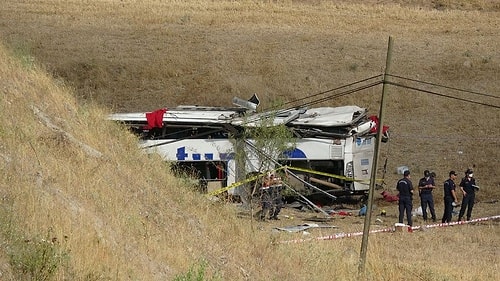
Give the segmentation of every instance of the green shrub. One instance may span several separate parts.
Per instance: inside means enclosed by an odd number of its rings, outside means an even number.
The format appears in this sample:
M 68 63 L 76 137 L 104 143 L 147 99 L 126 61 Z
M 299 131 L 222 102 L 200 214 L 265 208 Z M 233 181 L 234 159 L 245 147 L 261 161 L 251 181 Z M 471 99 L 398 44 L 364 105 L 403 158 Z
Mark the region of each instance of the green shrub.
M 207 262 L 202 260 L 196 265 L 191 266 L 188 271 L 184 274 L 177 275 L 173 280 L 176 281 L 196 281 L 215 280 L 221 280 L 217 277 L 211 277 L 209 278 L 204 275 L 208 274 L 206 272 Z
M 69 255 L 59 246 L 59 241 L 51 235 L 50 230 L 44 238 L 36 237 L 31 239 L 26 238 L 11 229 L 8 233 L 4 233 L 7 239 L 8 243 L 6 247 L 9 260 L 14 275 L 20 280 L 27 280 L 40 281 L 53 280 L 56 273 L 68 261 Z

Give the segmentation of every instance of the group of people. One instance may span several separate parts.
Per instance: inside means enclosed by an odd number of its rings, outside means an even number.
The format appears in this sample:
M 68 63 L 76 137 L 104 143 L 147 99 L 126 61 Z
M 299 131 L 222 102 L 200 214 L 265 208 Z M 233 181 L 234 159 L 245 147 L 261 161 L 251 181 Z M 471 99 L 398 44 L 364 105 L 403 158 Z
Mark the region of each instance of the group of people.
M 260 214 L 260 220 L 266 220 L 266 215 L 268 215 L 268 219 L 273 220 L 279 220 L 278 216 L 283 206 L 283 199 L 281 193 L 283 186 L 282 180 L 273 173 L 268 173 L 264 178 L 260 189 L 261 203 L 262 208 Z
M 414 188 L 410 177 L 410 171 L 406 170 L 403 175 L 404 177 L 398 181 L 396 187 L 399 193 L 399 223 L 403 223 L 405 213 L 409 227 L 413 225 L 412 217 L 413 199 Z M 418 189 L 424 222 L 428 219 L 427 207 L 429 207 L 430 215 L 433 222 L 436 222 L 436 215 L 434 206 L 433 191 L 436 188 L 435 183 L 435 174 L 428 170 L 424 170 L 424 177 L 419 180 L 418 185 Z M 461 206 L 458 217 L 458 221 L 461 221 L 465 215 L 468 222 L 471 218 L 475 199 L 475 192 L 479 189 L 475 182 L 473 175 L 473 171 L 468 168 L 459 184 L 459 188 L 463 195 Z M 441 223 L 449 223 L 452 219 L 454 205 L 458 204 L 457 189 L 455 182 L 458 176 L 455 171 L 450 171 L 448 179 L 443 183 L 444 195 L 444 211 Z

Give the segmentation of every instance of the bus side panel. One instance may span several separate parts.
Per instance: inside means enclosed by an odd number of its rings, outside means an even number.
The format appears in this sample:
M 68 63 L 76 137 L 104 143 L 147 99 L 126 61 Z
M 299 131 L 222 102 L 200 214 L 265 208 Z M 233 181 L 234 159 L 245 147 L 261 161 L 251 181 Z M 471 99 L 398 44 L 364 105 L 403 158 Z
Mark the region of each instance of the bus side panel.
M 296 147 L 292 155 L 288 155 L 288 159 L 297 159 L 320 160 L 344 160 L 344 140 L 337 140 L 340 142 L 338 144 L 334 144 L 332 139 L 321 139 L 305 138 L 303 139 L 297 139 Z
M 180 141 L 164 139 L 161 140 L 149 140 L 142 143 L 141 147 L 146 148 L 148 153 L 158 153 L 167 161 L 188 161 L 211 160 L 223 160 L 229 157 L 233 152 L 233 145 L 228 139 L 188 139 Z
M 367 190 L 369 189 L 369 186 L 371 175 L 375 143 L 376 139 L 373 137 L 366 138 L 355 138 L 352 148 L 352 152 L 354 173 L 355 182 L 354 183 L 354 190 L 358 191 Z
M 188 162 L 192 163 L 199 162 L 213 162 L 222 161 L 226 163 L 226 169 L 225 173 L 226 179 L 225 185 L 232 185 L 236 180 L 234 150 L 233 145 L 229 139 L 188 139 L 180 141 L 177 141 L 173 139 L 162 139 L 160 140 L 148 140 L 141 143 L 141 147 L 144 148 L 147 153 L 158 153 L 165 161 L 182 162 Z M 231 194 L 234 191 L 230 190 Z

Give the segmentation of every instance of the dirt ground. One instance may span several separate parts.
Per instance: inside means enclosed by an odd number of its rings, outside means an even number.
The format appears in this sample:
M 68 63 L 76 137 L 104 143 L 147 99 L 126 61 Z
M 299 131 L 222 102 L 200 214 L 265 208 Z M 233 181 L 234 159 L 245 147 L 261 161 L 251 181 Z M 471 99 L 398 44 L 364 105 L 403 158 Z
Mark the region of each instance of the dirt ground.
M 317 23 L 312 20 L 323 15 L 321 11 L 311 8 L 310 13 L 300 12 L 301 18 L 285 6 L 279 21 L 264 21 L 260 26 L 252 23 L 253 17 L 268 19 L 267 9 L 255 10 L 255 14 L 239 11 L 237 17 L 247 16 L 244 21 L 235 23 L 230 15 L 218 25 L 206 25 L 203 20 L 215 12 L 209 9 L 203 13 L 170 14 L 158 4 L 158 14 L 134 5 L 111 6 L 97 2 L 90 6 L 74 2 L 56 6 L 43 2 L 35 3 L 7 1 L 0 7 L 0 34 L 2 41 L 20 56 L 28 56 L 45 67 L 47 71 L 74 89 L 76 96 L 83 102 L 97 102 L 116 111 L 149 111 L 167 105 L 190 104 L 227 105 L 233 96 L 245 97 L 249 93 L 258 92 L 264 102 L 277 99 L 290 101 L 381 73 L 386 53 L 387 34 L 397 36 L 393 72 L 401 75 L 496 95 L 499 75 L 497 20 L 489 14 L 500 10 L 498 0 L 483 1 L 355 0 L 334 3 L 363 3 L 366 7 L 340 9 L 335 17 L 326 17 Z M 482 203 L 498 199 L 500 184 L 498 164 L 499 111 L 483 105 L 497 103 L 497 97 L 452 94 L 462 100 L 433 95 L 416 94 L 402 88 L 392 88 L 386 110 L 385 123 L 390 126 L 391 140 L 381 147 L 380 161 L 388 161 L 388 171 L 394 171 L 399 165 L 406 165 L 417 174 L 429 168 L 437 172 L 441 182 L 450 169 L 463 170 L 475 164 L 477 178 L 485 188 L 478 196 L 474 217 L 499 214 L 498 204 Z M 355 103 L 377 114 L 379 89 L 372 89 L 365 94 L 328 101 L 328 105 Z M 382 203 L 376 196 L 377 214 L 380 208 L 386 208 L 388 216 L 382 219 L 383 228 L 394 224 L 397 214 L 395 204 Z M 334 216 L 333 223 L 352 222 L 354 226 L 362 226 L 362 218 Z M 394 192 L 393 185 L 400 175 L 387 171 L 388 192 Z M 282 213 L 301 220 L 314 213 L 299 213 L 285 208 Z M 397 4 L 402 8 L 384 16 L 379 16 L 390 7 L 385 4 Z M 438 214 L 443 210 L 439 190 L 435 195 Z M 298 1 L 291 2 L 318 5 L 324 1 Z M 274 224 L 296 223 L 294 220 L 282 220 Z M 461 20 L 456 22 L 453 14 L 457 9 Z M 465 103 L 472 98 L 482 105 Z M 357 206 L 349 206 L 355 215 Z
M 290 239 L 294 239 L 306 235 L 312 237 L 317 237 L 345 233 L 354 233 L 363 231 L 366 216 L 359 216 L 360 206 L 358 205 L 343 204 L 322 207 L 322 209 L 331 215 L 327 216 L 320 212 L 304 207 L 297 208 L 298 204 L 286 204 L 280 213 L 279 220 L 256 221 L 259 229 L 263 231 L 272 231 L 277 232 L 276 228 L 283 228 L 308 224 L 316 224 L 324 228 L 316 228 L 312 227 L 306 230 L 289 233 Z M 397 202 L 387 202 L 380 196 L 376 194 L 373 204 L 370 230 L 394 229 L 394 225 L 398 222 L 399 211 Z M 472 215 L 472 220 L 476 219 L 489 218 L 500 214 L 500 199 L 478 199 L 475 204 Z M 444 208 L 442 196 L 434 196 L 436 216 L 437 220 L 435 224 L 429 219 L 426 223 L 421 215 L 416 215 L 412 216 L 414 227 L 418 227 L 426 229 L 426 226 L 434 227 L 432 225 L 441 223 Z M 461 207 L 455 207 L 454 210 L 452 223 L 458 221 L 458 213 Z M 417 209 L 420 205 L 419 197 L 413 199 L 413 210 Z M 241 219 L 249 219 L 249 211 L 241 211 L 240 215 Z M 489 221 L 496 224 L 500 223 L 499 219 Z M 258 213 L 258 207 L 255 208 L 254 213 Z M 476 222 L 470 224 L 482 224 L 482 222 Z M 451 227 L 449 226 L 439 226 L 439 228 L 444 227 Z M 377 233 L 372 235 L 385 235 Z M 462 227 L 461 224 L 455 227 Z M 422 231 L 420 228 L 415 231 Z M 279 230 L 286 233 L 286 230 Z M 385 215 L 381 214 L 385 210 Z M 406 216 L 404 222 L 406 225 Z
M 385 189 L 394 194 L 398 167 L 407 165 L 415 176 L 427 169 L 437 172 L 436 213 L 439 222 L 443 211 L 442 184 L 451 169 L 461 173 L 471 166 L 481 187 L 473 213 L 473 219 L 500 215 L 500 171 L 498 164 L 500 145 L 499 87 L 500 73 L 499 0 L 386 0 L 182 1 L 153 0 L 143 1 L 58 1 L 3 0 L 0 6 L 0 40 L 27 69 L 40 68 L 74 95 L 84 115 L 88 104 L 97 104 L 113 112 L 144 112 L 179 105 L 229 106 L 234 96 L 245 98 L 256 92 L 265 105 L 275 101 L 298 101 L 385 72 L 388 37 L 395 38 L 390 73 L 404 78 L 392 76 L 387 88 L 384 125 L 390 126 L 390 140 L 381 147 L 377 174 L 387 182 Z M 131 280 L 131 271 L 139 275 L 134 280 L 166 280 L 157 276 L 171 269 L 182 272 L 198 257 L 209 256 L 215 269 L 227 271 L 233 281 L 243 274 L 246 280 L 328 280 L 333 256 L 344 252 L 326 251 L 320 260 L 314 252 L 299 263 L 305 251 L 268 251 L 268 241 L 283 241 L 363 231 L 365 217 L 358 215 L 360 204 L 339 204 L 321 207 L 332 214 L 325 215 L 309 209 L 286 205 L 278 220 L 258 221 L 237 204 L 230 224 L 188 201 L 179 204 L 177 186 L 161 197 L 155 194 L 167 181 L 150 183 L 146 172 L 134 186 L 147 182 L 154 192 L 139 192 L 134 188 L 102 188 L 103 184 L 94 185 L 94 173 L 81 182 L 79 190 L 68 186 L 68 195 L 82 196 L 86 212 L 74 211 L 73 215 L 43 199 L 41 204 L 51 207 L 39 212 L 29 200 L 22 200 L 33 213 L 31 222 L 44 230 L 60 215 L 63 229 L 71 229 L 71 260 L 86 278 Z M 476 277 L 479 270 L 495 274 L 499 253 L 498 220 L 449 227 L 424 227 L 412 234 L 421 239 L 411 245 L 413 256 L 386 254 L 389 259 L 373 261 L 380 276 L 372 280 L 402 280 L 400 272 L 423 271 L 423 275 L 414 275 L 411 280 L 499 280 Z M 358 105 L 377 115 L 381 111 L 381 85 L 346 95 L 328 95 L 322 106 Z M 384 202 L 378 189 L 375 193 L 371 230 L 391 229 L 398 220 L 397 203 Z M 118 186 L 128 187 L 135 177 L 134 170 L 123 169 L 123 173 L 116 173 L 116 166 L 107 166 L 101 173 L 107 180 L 116 175 Z M 290 233 L 275 229 L 314 224 L 329 226 Z M 257 233 L 263 241 L 260 248 L 240 242 Z M 435 247 L 428 256 L 418 255 L 425 242 Z M 0 252 L 0 271 L 7 272 L 8 259 Z M 28 160 L 22 167 L 35 166 L 30 153 L 20 154 Z M 247 235 L 240 237 L 233 226 L 240 222 Z M 71 168 L 75 160 L 71 157 L 57 167 Z M 72 169 L 62 177 L 68 181 L 76 179 Z M 297 257 L 294 261 L 280 261 L 282 254 Z M 422 218 L 416 216 L 414 226 L 425 226 Z M 400 251 L 405 249 L 409 239 L 400 239 Z M 451 232 L 449 245 L 441 232 Z M 202 229 L 196 217 L 201 217 L 207 222 Z M 202 215 L 186 218 L 184 211 Z M 350 263 L 340 263 L 339 269 L 348 269 Z M 14 84 L 1 89 L 6 92 L 16 88 Z M 430 258 L 436 265 L 426 270 Z M 353 269 L 359 257 L 352 255 Z M 7 179 L 26 179 L 24 174 Z M 395 270 L 397 278 L 385 277 Z M 95 192 L 86 192 L 90 186 L 96 186 Z M 394 241 L 386 241 L 390 252 Z M 308 279 L 312 274 L 320 274 L 317 279 Z M 151 210 L 151 215 L 144 216 L 143 210 Z M 450 243 L 460 244 L 457 252 Z M 41 104 L 41 108 L 61 105 Z M 456 259 L 450 268 L 448 258 Z M 415 196 L 414 209 L 420 204 Z M 435 235 L 421 235 L 426 230 Z M 377 238 L 388 233 L 374 233 Z M 96 171 L 93 166 L 83 171 Z

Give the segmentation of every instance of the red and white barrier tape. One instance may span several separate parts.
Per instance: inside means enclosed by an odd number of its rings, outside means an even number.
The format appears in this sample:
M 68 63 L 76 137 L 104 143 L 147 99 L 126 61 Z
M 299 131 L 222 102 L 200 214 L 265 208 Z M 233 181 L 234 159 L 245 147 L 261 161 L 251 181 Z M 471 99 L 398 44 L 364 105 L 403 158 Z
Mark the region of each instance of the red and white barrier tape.
M 304 239 L 299 239 L 283 241 L 279 242 L 284 244 L 293 243 L 297 243 L 310 241 L 317 240 L 332 240 L 342 238 L 346 238 L 360 236 L 364 235 L 362 230 L 358 232 L 346 233 L 339 233 L 331 235 L 318 237 L 314 238 Z M 424 228 L 444 227 L 449 226 L 456 225 L 460 225 L 478 222 L 491 220 L 496 219 L 500 219 L 500 214 L 495 216 L 487 217 L 475 219 L 468 221 L 461 221 L 446 223 L 441 223 L 433 224 L 422 226 L 415 226 L 411 228 L 412 231 Z M 373 230 L 368 231 L 371 235 L 373 233 L 388 232 L 395 232 L 394 226 L 389 228 Z
M 475 219 L 473 219 L 469 221 L 461 221 L 446 223 L 439 223 L 422 226 L 416 226 L 412 227 L 412 230 L 417 230 L 423 228 L 445 227 L 448 226 L 459 225 L 473 223 L 478 222 L 491 220 L 496 219 L 500 219 L 500 215 L 496 215 L 496 216 L 487 217 Z

